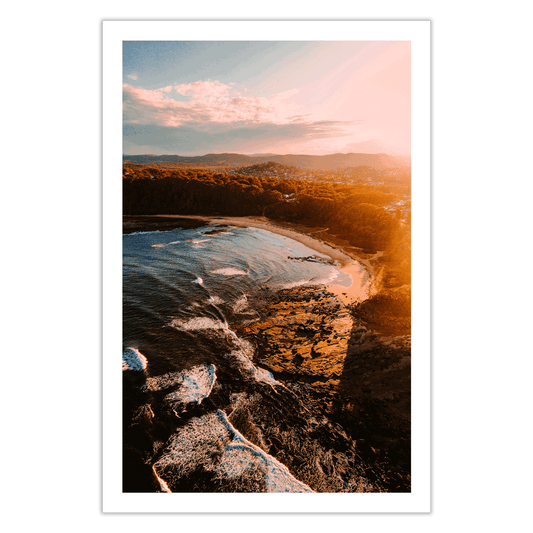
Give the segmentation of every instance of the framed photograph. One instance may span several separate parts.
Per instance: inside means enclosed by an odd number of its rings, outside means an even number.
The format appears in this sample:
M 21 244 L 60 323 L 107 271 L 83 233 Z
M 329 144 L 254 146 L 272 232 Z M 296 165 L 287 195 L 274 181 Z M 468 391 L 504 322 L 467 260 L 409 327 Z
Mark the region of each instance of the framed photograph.
M 256 512 L 343 513 L 430 512 L 430 21 L 103 21 L 103 511 L 185 513 Z

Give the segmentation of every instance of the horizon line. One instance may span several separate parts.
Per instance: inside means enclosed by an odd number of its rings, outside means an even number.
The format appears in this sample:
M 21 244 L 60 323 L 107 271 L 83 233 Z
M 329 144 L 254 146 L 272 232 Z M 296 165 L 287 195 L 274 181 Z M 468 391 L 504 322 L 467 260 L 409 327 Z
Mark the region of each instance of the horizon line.
M 395 155 L 385 152 L 333 152 L 325 154 L 288 153 L 284 154 L 271 152 L 265 153 L 253 153 L 231 152 L 207 152 L 207 153 L 191 155 L 185 155 L 177 153 L 153 154 L 155 153 L 129 154 L 124 153 L 121 155 L 130 157 L 147 156 L 161 157 L 168 156 L 191 157 L 203 157 L 209 155 L 243 155 L 248 157 L 273 156 L 296 156 L 319 157 L 323 157 L 333 155 L 386 155 L 390 157 L 398 157 L 411 159 L 411 155 Z

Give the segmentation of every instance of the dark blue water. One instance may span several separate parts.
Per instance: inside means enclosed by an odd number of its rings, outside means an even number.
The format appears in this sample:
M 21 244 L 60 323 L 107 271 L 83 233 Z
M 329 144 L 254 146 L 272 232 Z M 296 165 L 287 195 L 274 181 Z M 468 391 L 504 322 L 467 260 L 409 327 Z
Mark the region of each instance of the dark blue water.
M 230 325 L 238 321 L 254 320 L 258 315 L 249 302 L 250 295 L 262 288 L 272 289 L 331 283 L 349 286 L 352 280 L 326 257 L 293 240 L 261 229 L 226 227 L 224 232 L 212 233 L 213 226 L 201 228 L 160 232 L 135 233 L 123 236 L 123 351 L 133 348 L 146 358 L 146 368 L 149 375 L 156 375 L 199 363 L 220 365 L 237 344 L 246 351 L 254 348 L 237 338 Z M 316 256 L 318 261 L 297 261 L 310 256 Z

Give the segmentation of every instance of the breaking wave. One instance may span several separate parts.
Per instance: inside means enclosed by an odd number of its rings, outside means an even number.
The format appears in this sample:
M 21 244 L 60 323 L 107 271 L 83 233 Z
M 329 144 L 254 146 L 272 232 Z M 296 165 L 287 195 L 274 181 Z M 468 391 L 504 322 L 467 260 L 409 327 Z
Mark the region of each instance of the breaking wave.
M 191 370 L 180 373 L 179 378 L 179 388 L 165 396 L 164 400 L 174 408 L 178 408 L 190 404 L 199 405 L 203 400 L 209 396 L 216 380 L 215 365 L 203 365 L 192 368 Z
M 123 237 L 128 237 L 142 235 L 148 235 L 161 233 L 161 231 L 159 230 L 155 230 L 151 231 L 137 232 L 126 233 L 128 234 L 123 234 Z
M 170 440 L 162 456 L 154 465 L 154 470 L 169 491 L 179 489 L 179 480 L 202 471 L 209 473 L 221 481 L 236 479 L 254 473 L 264 487 L 264 492 L 275 493 L 314 493 L 310 487 L 296 479 L 282 463 L 245 438 L 230 422 L 225 412 L 220 410 L 191 419 Z
M 234 268 L 219 268 L 221 269 L 213 270 L 212 273 L 227 276 L 248 275 L 248 272 Z
M 244 294 L 233 304 L 233 311 L 236 313 L 242 313 L 248 306 L 248 300 L 247 296 Z
M 227 330 L 228 326 L 227 323 L 207 317 L 194 317 L 187 320 L 174 319 L 167 325 L 173 328 L 189 331 L 211 330 Z
M 146 369 L 147 365 L 147 361 L 146 357 L 135 348 L 129 348 L 124 351 L 122 359 L 122 370 L 142 371 Z
M 337 267 L 322 261 L 291 260 L 296 254 L 303 259 L 315 255 L 314 251 L 287 238 L 279 238 L 268 232 L 245 229 L 217 233 L 215 238 L 204 234 L 205 228 L 184 230 L 130 233 L 123 241 L 123 339 L 124 347 L 122 361 L 125 387 L 124 398 L 132 404 L 133 435 L 138 424 L 144 424 L 148 432 L 162 424 L 169 432 L 153 446 L 158 451 L 152 460 L 154 491 L 165 492 L 183 490 L 183 479 L 200 471 L 220 482 L 251 476 L 263 492 L 312 492 L 310 488 L 293 477 L 287 468 L 264 450 L 246 439 L 232 424 L 239 426 L 239 411 L 232 410 L 229 417 L 217 407 L 218 399 L 230 382 L 230 397 L 242 390 L 261 392 L 276 398 L 290 390 L 272 372 L 259 366 L 261 339 L 249 337 L 254 341 L 239 336 L 241 325 L 260 315 L 253 305 L 263 290 L 329 283 L 343 275 Z

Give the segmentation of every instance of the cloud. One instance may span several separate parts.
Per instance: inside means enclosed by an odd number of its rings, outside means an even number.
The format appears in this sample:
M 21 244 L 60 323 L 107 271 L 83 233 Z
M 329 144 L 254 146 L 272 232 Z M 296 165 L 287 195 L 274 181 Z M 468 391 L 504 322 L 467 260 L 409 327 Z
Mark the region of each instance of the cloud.
M 134 80 L 137 80 L 138 76 L 137 78 L 137 75 L 133 74 L 132 75 L 128 75 L 127 77 Z
M 193 82 L 195 83 L 177 85 L 173 88 L 180 94 L 185 95 L 189 94 L 198 102 L 204 101 L 206 103 L 215 101 L 219 98 L 227 96 L 232 87 L 216 81 L 209 80 L 205 82 Z
M 178 127 L 195 122 L 200 124 L 244 122 L 282 124 L 288 123 L 302 111 L 302 106 L 290 100 L 299 90 L 286 91 L 267 97 L 244 96 L 235 86 L 209 80 L 151 90 L 134 87 L 127 84 L 123 85 L 124 103 L 124 119 L 125 123 L 152 124 L 170 127 Z
M 292 99 L 300 90 L 289 90 L 266 97 L 247 95 L 245 89 L 231 84 L 208 80 L 150 90 L 123 84 L 124 150 L 130 154 L 140 146 L 151 146 L 151 153 L 200 153 L 208 145 L 210 150 L 233 151 L 245 151 L 247 146 L 252 150 L 281 149 L 289 143 L 295 144 L 350 135 L 353 131 L 347 132 L 364 121 L 316 120 Z

